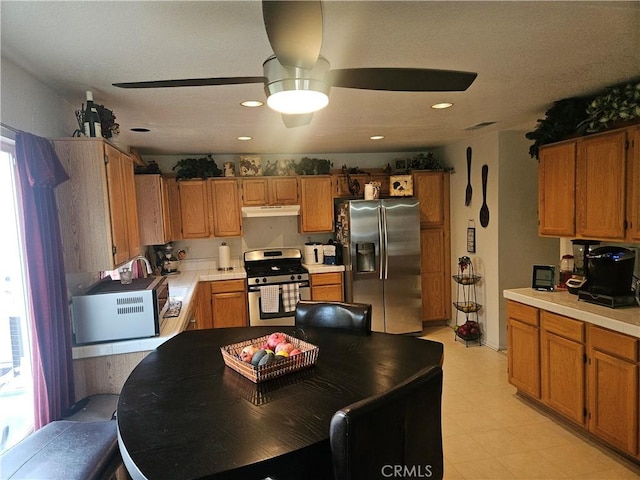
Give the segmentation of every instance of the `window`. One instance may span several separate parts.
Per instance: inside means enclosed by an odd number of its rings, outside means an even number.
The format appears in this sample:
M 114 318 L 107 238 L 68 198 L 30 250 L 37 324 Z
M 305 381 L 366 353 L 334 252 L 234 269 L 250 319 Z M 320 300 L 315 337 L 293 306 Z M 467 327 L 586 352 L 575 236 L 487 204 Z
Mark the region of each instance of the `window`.
M 0 146 L 0 223 L 4 229 L 0 237 L 0 316 L 0 453 L 15 444 L 33 430 L 33 384 L 31 376 L 31 362 L 28 319 L 26 303 L 26 281 L 20 216 L 21 212 L 17 200 L 15 163 L 13 142 L 1 137 Z

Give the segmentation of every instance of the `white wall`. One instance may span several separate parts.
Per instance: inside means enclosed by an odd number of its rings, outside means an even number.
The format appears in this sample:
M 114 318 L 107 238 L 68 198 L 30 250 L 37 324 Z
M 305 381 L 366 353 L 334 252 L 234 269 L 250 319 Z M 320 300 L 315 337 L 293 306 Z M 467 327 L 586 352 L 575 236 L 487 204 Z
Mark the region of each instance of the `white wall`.
M 495 349 L 506 348 L 506 317 L 502 292 L 506 288 L 526 287 L 531 285 L 532 265 L 536 263 L 559 263 L 559 243 L 557 239 L 542 239 L 537 236 L 537 162 L 528 156 L 529 141 L 524 137 L 524 132 L 503 132 L 485 134 L 437 150 L 433 153 L 448 166 L 454 167 L 456 173 L 451 176 L 450 200 L 451 206 L 451 272 L 457 272 L 459 256 L 470 256 L 476 273 L 483 277 L 476 290 L 478 301 L 483 307 L 478 314 L 478 319 L 482 325 L 484 344 Z M 482 203 L 481 169 L 484 164 L 488 165 L 487 202 L 490 214 L 489 225 L 485 228 L 480 225 L 479 214 Z M 470 207 L 464 205 L 467 180 L 466 149 L 469 145 L 472 149 L 471 183 L 473 191 Z M 476 226 L 476 253 L 467 253 L 466 233 L 469 226 Z M 452 297 L 455 302 L 458 285 L 451 281 Z M 463 323 L 463 317 L 454 310 L 451 314 L 458 315 L 458 323 Z

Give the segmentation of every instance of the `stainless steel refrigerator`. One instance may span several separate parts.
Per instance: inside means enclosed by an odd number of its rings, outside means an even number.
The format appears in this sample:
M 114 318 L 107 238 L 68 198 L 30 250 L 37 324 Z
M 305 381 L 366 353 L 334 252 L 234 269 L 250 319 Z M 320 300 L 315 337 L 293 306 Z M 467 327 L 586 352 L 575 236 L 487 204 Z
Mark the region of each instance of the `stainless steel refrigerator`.
M 367 303 L 372 305 L 372 331 L 396 334 L 422 332 L 420 261 L 420 238 L 419 201 L 412 198 L 391 198 L 379 200 L 349 200 L 337 204 L 336 238 L 343 246 L 343 261 L 345 265 L 345 296 L 347 302 Z

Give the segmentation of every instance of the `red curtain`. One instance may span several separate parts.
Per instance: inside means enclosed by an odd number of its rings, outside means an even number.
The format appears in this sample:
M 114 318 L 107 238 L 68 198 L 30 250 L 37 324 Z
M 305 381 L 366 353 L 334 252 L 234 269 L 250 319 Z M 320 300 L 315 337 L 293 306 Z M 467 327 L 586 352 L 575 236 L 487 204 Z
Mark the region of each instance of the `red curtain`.
M 34 381 L 35 413 L 35 430 L 54 420 L 60 419 L 63 413 L 74 401 L 74 387 L 72 353 L 72 334 L 61 238 L 54 192 L 55 187 L 69 178 L 58 158 L 50 141 L 44 138 L 20 131 L 16 136 L 16 158 L 23 212 L 26 249 L 29 305 L 31 314 L 32 358 Z

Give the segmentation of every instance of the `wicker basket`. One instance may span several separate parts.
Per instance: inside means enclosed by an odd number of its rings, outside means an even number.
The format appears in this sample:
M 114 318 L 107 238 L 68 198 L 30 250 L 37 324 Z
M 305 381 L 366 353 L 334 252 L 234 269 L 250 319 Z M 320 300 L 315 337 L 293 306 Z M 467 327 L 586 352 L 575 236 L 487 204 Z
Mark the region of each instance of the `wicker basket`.
M 265 365 L 256 367 L 248 363 L 241 360 L 240 355 L 243 348 L 250 345 L 261 345 L 265 343 L 269 337 L 269 335 L 221 347 L 221 351 L 225 365 L 229 367 L 255 383 L 259 383 L 268 380 L 315 365 L 317 361 L 319 351 L 319 347 L 285 334 L 286 341 L 292 344 L 302 352 L 298 354 L 288 357 L 283 360 Z

